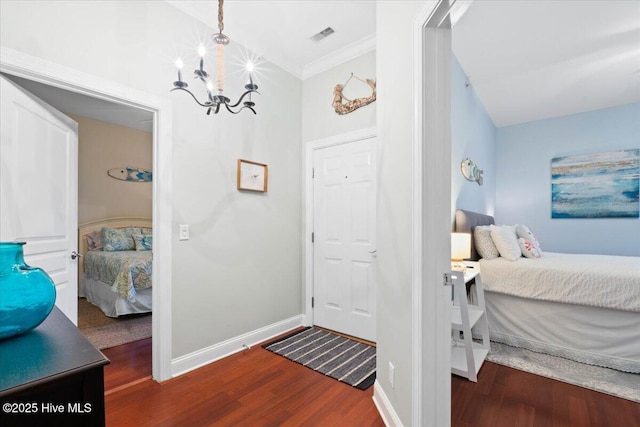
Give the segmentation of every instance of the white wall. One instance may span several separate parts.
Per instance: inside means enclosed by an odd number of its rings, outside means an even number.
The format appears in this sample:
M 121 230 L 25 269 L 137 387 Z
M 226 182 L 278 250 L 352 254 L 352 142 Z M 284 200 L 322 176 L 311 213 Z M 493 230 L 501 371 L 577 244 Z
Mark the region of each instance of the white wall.
M 352 74 L 363 79 L 369 79 L 376 80 L 376 54 L 374 50 L 330 69 L 306 79 L 303 83 L 303 107 L 302 124 L 303 140 L 306 142 L 376 126 L 376 101 L 345 115 L 338 115 L 332 106 L 334 88 L 336 84 L 344 84 Z M 344 89 L 343 94 L 349 99 L 371 96 L 371 88 L 353 77 Z
M 152 218 L 152 188 L 150 182 L 128 182 L 115 179 L 106 174 L 109 169 L 130 166 L 152 170 L 153 138 L 152 133 L 74 115 L 68 115 L 79 124 L 78 135 L 78 224 L 99 219 L 121 216 L 136 216 Z
M 414 379 L 412 375 L 412 198 L 413 182 L 412 178 L 414 117 L 413 46 L 413 22 L 420 8 L 424 6 L 422 2 L 390 2 L 377 2 L 377 56 L 378 102 L 377 108 L 378 144 L 377 242 L 377 279 L 378 283 L 377 304 L 377 380 L 401 421 L 406 426 L 412 425 L 412 387 Z M 395 366 L 395 379 L 393 387 L 389 380 L 389 362 Z
M 161 191 L 172 191 L 174 204 L 173 211 L 172 346 L 174 358 L 190 353 L 301 313 L 301 189 L 300 178 L 302 81 L 270 64 L 264 64 L 262 78 L 258 77 L 261 95 L 255 97 L 259 114 L 207 116 L 186 93 L 168 93 L 176 76 L 173 61 L 181 54 L 188 68 L 196 65 L 198 40 L 207 40 L 214 31 L 163 2 L 153 1 L 115 1 L 33 2 L 1 1 L 0 6 L 0 42 L 3 46 L 169 100 L 172 104 L 173 146 L 172 182 Z M 269 164 L 269 193 L 263 194 L 237 192 L 235 187 L 237 157 Z M 226 92 L 231 98 L 239 95 L 245 79 L 230 69 L 241 55 L 242 47 L 232 44 L 227 50 Z M 177 241 L 177 224 L 190 224 L 192 238 L 188 241 Z M 233 28 L 227 28 L 229 35 L 233 40 Z

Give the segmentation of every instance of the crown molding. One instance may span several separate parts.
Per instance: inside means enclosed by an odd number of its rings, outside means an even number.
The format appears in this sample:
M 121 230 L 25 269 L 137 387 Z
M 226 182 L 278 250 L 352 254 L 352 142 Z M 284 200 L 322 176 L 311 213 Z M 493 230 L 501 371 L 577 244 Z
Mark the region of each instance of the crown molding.
M 334 52 L 308 64 L 303 67 L 302 78 L 304 80 L 343 63 L 376 49 L 376 34 L 374 33 L 348 45 Z

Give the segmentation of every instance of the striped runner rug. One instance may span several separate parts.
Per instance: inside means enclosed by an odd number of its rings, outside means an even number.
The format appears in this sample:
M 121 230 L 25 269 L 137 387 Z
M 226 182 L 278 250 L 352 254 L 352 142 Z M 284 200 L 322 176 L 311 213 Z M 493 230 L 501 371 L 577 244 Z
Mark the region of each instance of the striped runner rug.
M 376 348 L 371 346 L 324 330 L 312 327 L 264 345 L 263 348 L 330 377 L 362 390 L 366 389 L 374 383 L 376 376 Z

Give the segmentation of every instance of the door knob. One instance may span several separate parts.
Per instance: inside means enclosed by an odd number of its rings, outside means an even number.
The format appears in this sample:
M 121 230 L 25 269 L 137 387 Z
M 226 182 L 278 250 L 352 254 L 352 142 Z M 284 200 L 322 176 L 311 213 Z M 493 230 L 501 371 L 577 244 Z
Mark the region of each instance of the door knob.
M 71 254 L 71 259 L 74 260 L 79 257 L 82 257 L 83 255 L 75 251 L 74 250 Z

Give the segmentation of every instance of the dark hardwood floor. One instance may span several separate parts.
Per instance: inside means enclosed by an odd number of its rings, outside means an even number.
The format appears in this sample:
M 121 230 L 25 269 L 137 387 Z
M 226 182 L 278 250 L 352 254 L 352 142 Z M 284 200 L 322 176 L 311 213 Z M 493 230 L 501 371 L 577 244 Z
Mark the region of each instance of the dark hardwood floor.
M 372 401 L 373 388 L 361 391 L 300 366 L 257 346 L 160 384 L 151 380 L 151 339 L 103 350 L 112 363 L 105 368 L 106 426 L 384 426 Z M 640 404 L 488 362 L 481 369 L 478 384 L 452 375 L 452 427 L 500 427 L 504 426 L 541 427 L 640 426 Z
M 105 398 L 107 426 L 367 426 L 384 426 L 372 400 L 373 387 L 362 391 L 327 377 L 256 346 L 163 383 L 159 384 L 150 379 L 139 380 L 149 373 L 151 357 L 150 346 L 130 344 L 102 351 L 113 363 L 105 371 Z M 123 379 L 128 373 L 134 375 L 134 385 L 125 386 Z M 147 362 L 140 359 L 140 352 L 147 352 Z M 133 355 L 126 357 L 127 348 L 131 346 Z M 125 366 L 130 360 L 133 366 Z
M 452 376 L 452 427 L 489 427 L 510 426 L 533 427 L 589 427 L 640 426 L 640 404 L 587 389 L 485 361 L 476 384 L 460 377 Z
M 142 381 L 152 378 L 152 362 L 151 358 L 152 352 L 151 346 L 152 338 L 146 339 L 107 349 L 102 350 L 103 354 L 112 362 L 104 368 L 105 390 L 105 395 L 107 395 Z

